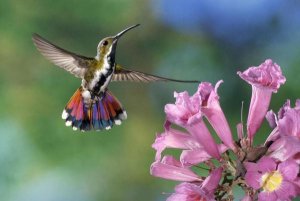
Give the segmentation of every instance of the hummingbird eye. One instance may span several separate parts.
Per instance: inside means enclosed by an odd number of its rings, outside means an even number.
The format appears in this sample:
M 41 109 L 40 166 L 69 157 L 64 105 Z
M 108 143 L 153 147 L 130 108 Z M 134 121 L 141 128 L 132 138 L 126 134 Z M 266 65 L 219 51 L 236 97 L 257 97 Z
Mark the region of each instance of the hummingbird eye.
M 104 46 L 108 45 L 108 41 L 106 39 L 103 43 L 103 47 Z

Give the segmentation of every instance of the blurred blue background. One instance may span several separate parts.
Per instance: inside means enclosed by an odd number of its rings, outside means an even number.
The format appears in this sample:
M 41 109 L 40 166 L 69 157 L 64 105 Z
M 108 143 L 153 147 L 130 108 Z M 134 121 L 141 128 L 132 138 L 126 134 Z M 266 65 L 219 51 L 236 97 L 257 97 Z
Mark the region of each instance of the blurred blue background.
M 121 40 L 117 49 L 117 62 L 129 68 L 164 76 L 181 79 L 197 79 L 215 83 L 221 79 L 225 80 L 219 89 L 222 106 L 231 126 L 233 134 L 236 135 L 235 126 L 240 118 L 241 101 L 245 101 L 244 120 L 246 117 L 252 88 L 236 76 L 237 70 L 244 70 L 250 66 L 257 66 L 267 58 L 271 58 L 280 65 L 287 79 L 286 83 L 272 99 L 271 108 L 276 112 L 288 97 L 293 101 L 299 96 L 300 52 L 300 2 L 295 0 L 288 1 L 280 0 L 255 0 L 251 1 L 229 0 L 220 1 L 200 0 L 113 0 L 73 1 L 29 0 L 25 1 L 11 0 L 1 0 L 0 5 L 0 146 L 0 200 L 13 201 L 28 201 L 37 200 L 50 201 L 83 200 L 87 201 L 132 200 L 164 200 L 172 192 L 176 183 L 152 177 L 149 173 L 149 168 L 154 159 L 154 151 L 151 147 L 157 133 L 163 131 L 164 115 L 163 106 L 169 102 L 174 102 L 173 91 L 187 90 L 193 94 L 198 87 L 193 84 L 161 83 L 150 84 L 112 83 L 109 87 L 126 108 L 129 118 L 121 125 L 109 131 L 84 133 L 74 132 L 65 126 L 61 118 L 61 112 L 70 97 L 80 84 L 78 79 L 51 64 L 38 53 L 31 41 L 31 33 L 36 32 L 58 45 L 71 51 L 88 56 L 95 56 L 98 42 L 104 37 L 115 34 L 130 25 L 141 23 L 140 27 L 127 33 Z M 265 122 L 256 139 L 257 143 L 263 141 L 270 130 Z

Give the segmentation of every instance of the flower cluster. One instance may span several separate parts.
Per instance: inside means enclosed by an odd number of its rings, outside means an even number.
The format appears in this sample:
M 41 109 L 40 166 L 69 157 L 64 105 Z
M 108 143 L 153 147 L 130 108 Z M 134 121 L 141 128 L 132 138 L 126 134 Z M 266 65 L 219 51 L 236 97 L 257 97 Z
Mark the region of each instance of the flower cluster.
M 236 124 L 238 141 L 233 140 L 232 132 L 220 105 L 217 89 L 222 82 L 221 80 L 214 86 L 206 81 L 200 84 L 196 93 L 191 96 L 186 92 L 174 93 L 176 99 L 175 104 L 169 104 L 165 105 L 166 121 L 163 132 L 157 136 L 152 146 L 156 151 L 155 161 L 151 166 L 150 171 L 153 176 L 183 182 L 175 187 L 175 191 L 166 199 L 170 201 L 223 200 L 234 200 L 234 188 L 239 187 L 244 190 L 245 194 L 243 200 L 259 200 L 263 201 L 290 200 L 300 194 L 300 179 L 299 175 L 300 153 L 300 100 L 296 100 L 296 106 L 292 108 L 289 99 L 276 115 L 273 111 L 268 111 L 272 95 L 277 92 L 280 86 L 286 82 L 279 66 L 269 59 L 257 67 L 251 67 L 243 72 L 238 72 L 239 76 L 252 86 L 252 94 L 245 131 L 243 122 Z M 261 125 L 265 117 L 273 130 L 263 145 L 254 146 L 253 139 Z M 179 159 L 170 155 L 163 155 L 166 148 L 172 148 L 182 150 Z M 219 138 L 220 144 L 212 136 L 208 124 L 212 127 Z

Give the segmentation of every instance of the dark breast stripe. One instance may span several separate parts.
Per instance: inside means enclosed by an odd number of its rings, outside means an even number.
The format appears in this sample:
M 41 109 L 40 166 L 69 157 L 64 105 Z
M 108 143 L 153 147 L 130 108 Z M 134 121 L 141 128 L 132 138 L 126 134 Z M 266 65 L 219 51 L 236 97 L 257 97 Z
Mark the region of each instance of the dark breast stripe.
M 93 89 L 93 92 L 96 94 L 100 93 L 100 89 L 102 85 L 103 86 L 107 79 L 112 73 L 113 72 L 113 68 L 111 68 L 113 67 L 109 68 L 106 74 L 101 74 L 100 77 L 99 81 L 97 83 Z

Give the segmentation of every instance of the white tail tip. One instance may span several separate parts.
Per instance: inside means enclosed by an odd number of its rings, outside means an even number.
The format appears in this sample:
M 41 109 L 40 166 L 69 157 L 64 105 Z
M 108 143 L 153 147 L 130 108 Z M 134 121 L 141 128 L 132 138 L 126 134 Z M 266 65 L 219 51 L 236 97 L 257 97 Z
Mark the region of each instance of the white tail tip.
M 118 119 L 119 120 L 116 120 L 114 121 L 116 125 L 121 125 L 122 121 Z
M 64 120 L 68 118 L 69 114 L 65 111 L 67 110 L 63 110 L 62 116 L 62 120 L 63 118 Z
M 66 121 L 65 125 L 67 126 L 71 126 L 72 124 L 72 122 L 70 121 Z
M 123 113 L 119 114 L 119 118 L 122 120 L 123 120 L 127 119 L 127 115 L 126 111 L 123 111 Z

